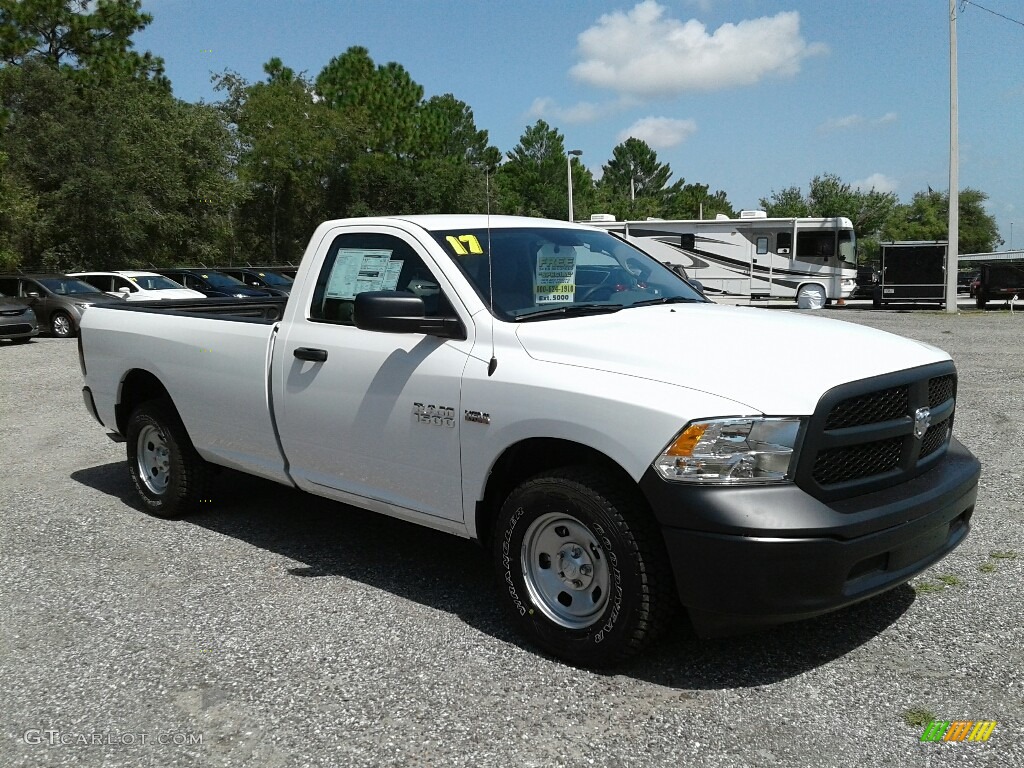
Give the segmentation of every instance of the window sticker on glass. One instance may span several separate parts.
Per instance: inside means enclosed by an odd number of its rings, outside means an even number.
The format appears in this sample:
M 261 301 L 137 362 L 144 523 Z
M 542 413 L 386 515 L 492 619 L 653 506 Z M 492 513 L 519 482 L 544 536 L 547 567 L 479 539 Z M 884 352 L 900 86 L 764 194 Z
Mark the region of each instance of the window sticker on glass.
M 329 279 L 325 295 L 329 298 L 354 299 L 358 293 L 381 290 L 394 290 L 403 264 L 401 260 L 391 261 L 392 250 L 382 249 L 339 249 Z
M 561 248 L 556 251 L 551 251 L 546 248 L 541 250 L 537 257 L 535 303 L 540 304 L 574 301 L 575 289 L 576 257 L 575 250 L 571 248 Z
M 469 234 L 456 237 L 449 235 L 446 240 L 452 248 L 455 254 L 462 256 L 470 254 L 482 254 L 483 251 L 478 239 L 475 235 Z

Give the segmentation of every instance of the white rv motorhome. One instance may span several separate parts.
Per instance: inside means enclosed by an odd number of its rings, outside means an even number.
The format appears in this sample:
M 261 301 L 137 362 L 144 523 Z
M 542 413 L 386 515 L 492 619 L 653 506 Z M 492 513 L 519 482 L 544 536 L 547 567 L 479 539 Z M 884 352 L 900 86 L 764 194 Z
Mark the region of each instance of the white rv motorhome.
M 707 220 L 671 220 L 617 221 L 607 214 L 595 214 L 587 223 L 622 235 L 663 262 L 684 267 L 691 278 L 700 281 L 708 297 L 723 296 L 746 297 L 755 300 L 778 298 L 796 299 L 801 306 L 821 306 L 828 300 L 848 298 L 856 287 L 856 241 L 851 221 L 846 218 L 768 218 L 764 211 L 742 211 L 739 218 L 732 219 L 720 214 L 718 218 Z

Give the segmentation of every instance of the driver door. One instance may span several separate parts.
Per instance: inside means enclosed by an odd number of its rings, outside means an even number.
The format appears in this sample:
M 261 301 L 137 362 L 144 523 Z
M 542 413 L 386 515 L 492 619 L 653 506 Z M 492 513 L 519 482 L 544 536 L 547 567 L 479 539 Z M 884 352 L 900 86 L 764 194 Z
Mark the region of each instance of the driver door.
M 450 521 L 463 522 L 460 445 L 461 419 L 461 379 L 473 341 L 448 339 L 416 333 L 386 333 L 361 330 L 351 322 L 355 295 L 368 290 L 404 290 L 423 297 L 427 316 L 454 314 L 446 295 L 447 284 L 420 243 L 406 233 L 386 227 L 360 228 L 358 232 L 334 231 L 325 240 L 326 255 L 315 287 L 302 314 L 296 314 L 274 349 L 274 403 L 282 446 L 297 484 L 304 489 L 406 517 L 410 512 Z M 462 323 L 473 332 L 466 316 Z

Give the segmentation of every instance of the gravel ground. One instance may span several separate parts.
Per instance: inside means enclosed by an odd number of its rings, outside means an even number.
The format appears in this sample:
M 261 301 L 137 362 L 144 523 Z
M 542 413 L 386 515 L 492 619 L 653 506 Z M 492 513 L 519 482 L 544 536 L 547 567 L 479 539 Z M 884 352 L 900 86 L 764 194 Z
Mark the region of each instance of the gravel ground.
M 22 347 L 0 342 L 0 766 L 527 766 L 1024 765 L 1024 637 L 1021 607 L 1024 542 L 1021 470 L 1024 319 L 1005 312 L 864 311 L 848 306 L 820 312 L 930 342 L 950 352 L 960 368 L 960 393 L 956 433 L 983 461 L 983 478 L 971 536 L 949 557 L 905 586 L 836 614 L 748 636 L 712 641 L 695 639 L 682 621 L 643 659 L 612 674 L 570 668 L 521 645 L 496 607 L 488 562 L 473 544 L 230 473 L 222 474 L 211 509 L 185 521 L 160 521 L 138 510 L 120 446 L 109 442 L 82 408 L 75 342 L 44 338 Z M 988 743 L 921 743 L 911 714 L 945 720 L 997 720 Z

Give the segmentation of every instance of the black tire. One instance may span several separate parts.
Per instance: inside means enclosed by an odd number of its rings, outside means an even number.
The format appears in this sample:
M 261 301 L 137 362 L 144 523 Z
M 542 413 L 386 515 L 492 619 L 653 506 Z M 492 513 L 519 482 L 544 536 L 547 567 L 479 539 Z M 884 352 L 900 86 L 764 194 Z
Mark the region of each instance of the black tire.
M 53 313 L 50 318 L 50 330 L 52 335 L 59 338 L 70 338 L 75 336 L 77 331 L 72 317 L 64 311 L 58 310 Z
M 180 517 L 196 510 L 201 503 L 208 502 L 207 490 L 209 482 L 210 468 L 194 448 L 174 407 L 168 400 L 152 400 L 139 405 L 130 417 L 126 432 L 126 442 L 129 471 L 138 493 L 147 511 L 157 517 L 166 518 Z
M 644 504 L 634 491 L 589 468 L 570 467 L 541 474 L 521 484 L 507 498 L 496 520 L 493 554 L 503 600 L 527 638 L 553 655 L 571 664 L 594 667 L 618 664 L 642 650 L 651 641 L 676 605 L 669 591 L 671 578 L 662 540 Z
M 977 309 L 985 309 L 987 302 L 987 298 L 982 291 L 979 290 L 975 295 L 976 305 Z

